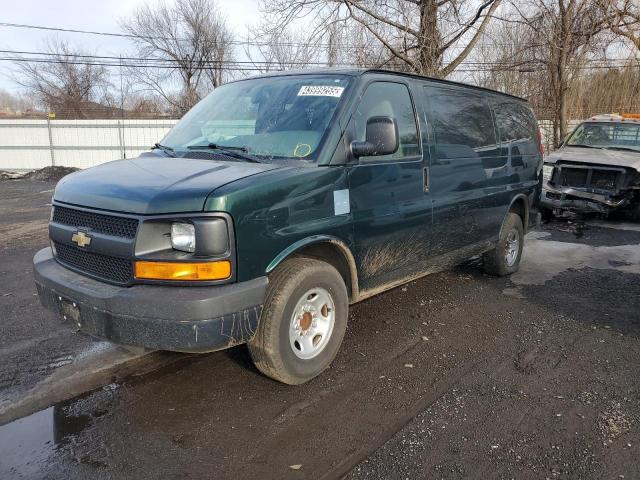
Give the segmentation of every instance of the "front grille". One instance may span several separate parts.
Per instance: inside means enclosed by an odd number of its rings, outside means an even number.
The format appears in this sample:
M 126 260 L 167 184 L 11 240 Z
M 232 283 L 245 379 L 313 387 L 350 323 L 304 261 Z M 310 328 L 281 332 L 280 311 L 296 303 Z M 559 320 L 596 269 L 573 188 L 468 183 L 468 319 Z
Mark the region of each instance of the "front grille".
M 69 246 L 58 242 L 54 242 L 56 257 L 60 263 L 107 281 L 120 284 L 127 284 L 133 279 L 133 267 L 131 259 L 122 258 L 109 256 L 81 250 L 75 247 Z
M 559 169 L 559 173 L 556 177 L 556 182 L 559 182 L 560 186 L 588 189 L 613 192 L 617 191 L 621 171 L 601 168 L 575 167 L 563 166 Z
M 54 206 L 53 221 L 58 223 L 75 227 L 84 227 L 96 232 L 108 235 L 131 239 L 135 238 L 138 224 L 138 220 L 136 219 L 96 213 L 59 206 Z
M 588 169 L 580 168 L 571 168 L 563 167 L 561 170 L 561 181 L 562 186 L 567 186 L 581 188 L 587 187 Z
M 592 188 L 603 190 L 615 190 L 618 177 L 618 172 L 609 170 L 593 170 L 590 184 Z

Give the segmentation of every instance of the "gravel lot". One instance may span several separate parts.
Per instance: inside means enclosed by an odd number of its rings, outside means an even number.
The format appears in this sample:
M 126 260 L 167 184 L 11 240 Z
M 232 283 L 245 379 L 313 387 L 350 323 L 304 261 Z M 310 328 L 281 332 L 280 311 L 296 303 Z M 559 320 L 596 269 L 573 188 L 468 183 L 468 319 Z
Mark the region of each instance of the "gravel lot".
M 521 271 L 507 280 L 485 276 L 474 262 L 444 273 L 432 275 L 353 306 L 343 348 L 330 370 L 304 386 L 288 387 L 264 378 L 252 367 L 245 347 L 205 355 L 180 357 L 171 366 L 115 382 L 0 427 L 0 478 L 102 479 L 191 478 L 539 478 L 640 478 L 640 225 L 596 222 L 586 224 L 557 222 L 529 234 Z M 0 182 L 0 407 L 19 401 L 31 387 L 72 364 L 116 347 L 82 337 L 38 305 L 31 276 L 32 253 L 47 244 L 46 226 L 53 183 L 20 180 Z

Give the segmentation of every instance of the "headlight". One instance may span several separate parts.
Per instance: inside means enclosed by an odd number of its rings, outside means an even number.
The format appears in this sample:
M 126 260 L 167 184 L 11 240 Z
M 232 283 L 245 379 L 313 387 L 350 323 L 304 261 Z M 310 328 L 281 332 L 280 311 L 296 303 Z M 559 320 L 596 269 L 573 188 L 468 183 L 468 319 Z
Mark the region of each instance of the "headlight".
M 191 253 L 195 252 L 196 243 L 195 226 L 190 223 L 171 223 L 171 244 L 173 249 Z
M 548 183 L 551 179 L 553 174 L 554 166 L 552 165 L 545 165 L 547 164 L 543 165 L 543 181 Z

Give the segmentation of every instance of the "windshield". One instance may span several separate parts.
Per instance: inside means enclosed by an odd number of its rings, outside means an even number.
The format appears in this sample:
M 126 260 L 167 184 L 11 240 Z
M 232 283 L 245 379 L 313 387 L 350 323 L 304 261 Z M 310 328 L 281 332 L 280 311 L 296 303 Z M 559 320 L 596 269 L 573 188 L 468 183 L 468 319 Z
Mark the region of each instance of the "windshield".
M 162 143 L 176 151 L 210 147 L 243 149 L 253 156 L 266 159 L 276 158 L 314 160 L 350 78 L 342 75 L 299 75 L 252 79 L 227 84 L 216 89 L 187 113 L 168 134 Z
M 594 122 L 586 122 L 577 127 L 567 142 L 568 146 L 582 146 L 602 148 L 619 148 L 635 150 L 640 152 L 640 124 L 631 124 L 604 122 L 600 123 Z

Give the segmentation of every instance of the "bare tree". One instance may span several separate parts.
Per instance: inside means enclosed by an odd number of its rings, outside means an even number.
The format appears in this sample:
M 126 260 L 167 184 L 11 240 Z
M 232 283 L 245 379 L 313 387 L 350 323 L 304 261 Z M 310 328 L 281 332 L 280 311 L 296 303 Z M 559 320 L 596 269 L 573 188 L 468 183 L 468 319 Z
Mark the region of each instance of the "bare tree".
M 125 20 L 122 25 L 125 31 L 135 37 L 134 41 L 137 48 L 137 56 L 144 59 L 148 69 L 132 68 L 131 73 L 142 86 L 160 95 L 180 113 L 184 113 L 202 97 L 205 91 L 219 86 L 224 81 L 225 63 L 233 60 L 232 35 L 213 0 L 178 0 L 171 7 L 164 3 L 157 5 L 146 4 L 138 9 L 131 19 Z M 176 92 L 176 79 L 180 83 Z
M 67 42 L 51 37 L 46 44 L 45 50 L 48 55 L 46 62 L 26 61 L 16 59 L 13 80 L 26 89 L 29 94 L 51 112 L 57 115 L 75 118 L 86 118 L 91 115 L 90 110 L 96 106 L 96 102 L 100 102 L 108 97 L 109 77 L 106 67 L 87 61 L 88 53 L 76 48 L 71 47 Z
M 317 43 L 308 43 L 305 35 L 301 31 L 290 29 L 277 33 L 270 29 L 268 25 L 263 23 L 251 30 L 251 37 L 245 52 L 255 68 L 261 72 L 277 70 L 304 69 L 319 61 L 321 46 Z
M 392 60 L 383 45 L 362 24 L 350 22 L 337 22 L 329 24 L 321 35 L 311 35 L 303 29 L 295 29 L 291 24 L 275 30 L 268 18 L 252 30 L 245 52 L 255 68 L 262 72 L 277 70 L 303 69 L 320 64 L 331 66 L 342 66 L 346 65 L 367 68 L 388 66 Z M 406 69 L 406 65 L 399 65 L 396 69 Z
M 151 94 L 136 93 L 127 98 L 125 108 L 126 108 L 127 116 L 131 118 L 156 118 L 160 116 L 164 113 L 162 109 L 163 99 L 151 93 Z
M 592 115 L 605 112 L 640 112 L 640 106 L 640 62 L 636 60 L 628 60 L 624 66 L 615 68 L 599 69 L 588 71 L 574 82 L 569 94 L 569 102 L 572 112 L 576 112 L 576 118 L 585 118 Z
M 573 83 L 584 68 L 587 60 L 591 59 L 598 46 L 599 36 L 606 28 L 606 19 L 597 6 L 600 0 L 536 0 L 524 8 L 519 2 L 513 2 L 513 7 L 516 13 L 511 21 L 525 26 L 525 38 L 528 39 L 519 52 L 519 60 L 526 59 L 531 66 L 544 71 L 547 84 L 541 91 L 539 101 L 548 105 L 554 126 L 553 139 L 555 146 L 566 136 L 568 125 L 568 94 Z
M 407 64 L 394 62 L 394 58 L 385 47 L 371 32 L 360 23 L 349 22 L 331 24 L 328 28 L 328 40 L 324 46 L 328 65 L 350 65 L 362 68 L 394 68 L 398 70 L 410 70 Z
M 529 26 L 525 22 L 503 21 L 492 23 L 479 43 L 469 61 L 474 63 L 475 68 L 470 74 L 473 83 L 483 86 L 515 95 L 536 100 L 542 97 L 543 86 L 547 83 L 547 74 L 534 59 L 531 50 L 539 48 L 539 44 L 531 38 Z
M 640 2 L 637 0 L 600 0 L 600 4 L 607 17 L 608 25 L 612 32 L 621 37 L 625 38 L 633 44 L 636 50 L 640 51 Z
M 286 0 L 263 0 L 261 7 L 268 17 L 274 32 L 279 32 L 298 19 L 305 18 L 315 19 L 308 38 L 312 39 L 321 38 L 327 40 L 332 24 L 360 25 L 383 47 L 387 56 L 387 63 L 396 64 L 401 68 L 418 73 L 445 77 L 458 67 L 474 48 L 502 0 L 300 0 L 293 2 Z
M 36 107 L 33 99 L 26 95 L 11 93 L 4 89 L 0 89 L 0 111 L 10 114 L 17 113 L 23 113 L 26 111 L 32 110 Z

